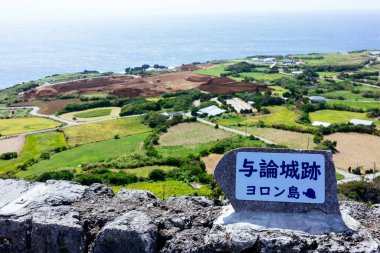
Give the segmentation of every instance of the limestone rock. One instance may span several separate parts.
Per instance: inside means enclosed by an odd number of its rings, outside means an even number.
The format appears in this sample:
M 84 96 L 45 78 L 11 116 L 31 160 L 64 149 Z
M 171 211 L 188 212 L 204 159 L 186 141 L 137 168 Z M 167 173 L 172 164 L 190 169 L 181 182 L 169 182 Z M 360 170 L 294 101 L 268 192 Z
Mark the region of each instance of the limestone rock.
M 158 200 L 151 192 L 122 190 L 120 196 L 115 196 L 111 189 L 98 183 L 88 187 L 65 181 L 49 181 L 45 183 L 31 183 L 15 180 L 0 180 L 0 253 L 64 252 L 66 253 L 89 252 L 195 252 L 200 253 L 207 252 L 380 252 L 380 205 L 369 206 L 355 202 L 341 202 L 340 209 L 347 229 L 332 229 L 324 226 L 320 217 L 321 213 L 297 214 L 305 218 L 310 217 L 305 228 L 297 227 L 300 223 L 291 214 L 277 215 L 271 214 L 251 215 L 244 218 L 244 214 L 233 214 L 227 215 L 223 212 L 227 207 L 215 206 L 213 202 L 204 197 L 181 197 Z M 241 215 L 240 220 L 230 219 Z M 323 225 L 316 229 L 316 224 Z
M 96 237 L 93 253 L 100 253 L 117 252 L 122 253 L 135 253 L 144 252 L 151 253 L 156 252 L 158 232 L 158 228 L 153 224 L 151 219 L 143 213 L 136 211 L 131 211 L 116 219 L 105 226 Z
M 153 192 L 147 191 L 137 190 L 121 189 L 118 194 L 118 198 L 125 201 L 135 201 L 154 200 L 158 198 L 152 193 Z

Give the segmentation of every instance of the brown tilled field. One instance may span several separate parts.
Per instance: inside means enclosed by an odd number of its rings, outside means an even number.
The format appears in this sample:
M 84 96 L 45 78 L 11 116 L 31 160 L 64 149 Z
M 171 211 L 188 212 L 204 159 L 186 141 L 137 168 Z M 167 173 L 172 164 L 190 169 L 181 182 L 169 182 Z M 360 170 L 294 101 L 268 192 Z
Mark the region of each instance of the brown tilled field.
M 0 140 L 0 154 L 6 153 L 9 152 L 16 152 L 19 154 L 20 154 L 24 146 L 25 140 L 25 135 L 22 135 L 22 134 L 15 137 L 7 139 Z
M 213 78 L 202 84 L 199 88 L 200 89 L 207 92 L 214 93 L 227 93 L 231 92 L 250 91 L 257 91 L 264 92 L 270 91 L 273 90 L 264 85 L 256 83 L 236 82 L 235 80 L 225 77 L 216 77 L 218 78 Z
M 176 72 L 174 73 L 168 73 L 155 76 L 136 78 L 129 76 L 116 76 L 104 77 L 80 80 L 48 86 L 35 88 L 22 94 L 25 99 L 31 99 L 45 97 L 55 97 L 70 94 L 91 94 L 101 92 L 117 96 L 122 98 L 129 97 L 155 97 L 167 92 L 172 92 L 197 88 L 207 92 L 220 93 L 247 91 L 259 91 L 264 92 L 272 90 L 263 84 L 251 83 L 237 82 L 232 79 L 224 77 L 213 78 L 206 75 L 195 74 L 190 72 Z
M 354 133 L 337 133 L 327 136 L 326 135 L 326 139 L 337 141 L 337 149 L 340 153 L 334 154 L 334 160 L 335 166 L 341 169 L 347 170 L 348 167 L 355 168 L 359 166 L 362 166 L 364 170 L 363 171 L 370 168 L 374 168 L 375 163 L 377 170 L 380 170 L 380 137 L 366 134 Z
M 24 99 L 30 99 L 44 97 L 54 97 L 69 94 L 90 94 L 100 92 L 106 93 L 122 97 L 152 97 L 160 95 L 163 93 L 196 88 L 204 82 L 211 78 L 210 77 L 189 72 L 182 72 L 177 73 L 169 73 L 156 76 L 138 78 L 134 78 L 130 76 L 114 76 L 88 79 L 75 81 L 45 87 L 41 87 L 29 91 L 24 94 Z
M 14 104 L 14 106 L 36 106 L 40 108 L 41 109 L 37 112 L 43 114 L 50 115 L 54 114 L 65 107 L 65 105 L 70 104 L 76 103 L 77 104 L 83 103 L 81 100 L 77 99 L 65 99 L 63 100 L 41 101 L 35 101 L 37 100 Z

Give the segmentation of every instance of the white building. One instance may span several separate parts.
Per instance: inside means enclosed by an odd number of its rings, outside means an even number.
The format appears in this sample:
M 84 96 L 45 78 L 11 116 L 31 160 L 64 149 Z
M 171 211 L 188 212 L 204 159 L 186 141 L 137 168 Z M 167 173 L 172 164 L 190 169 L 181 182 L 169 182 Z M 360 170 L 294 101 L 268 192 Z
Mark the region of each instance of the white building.
M 364 120 L 356 119 L 352 119 L 348 122 L 354 125 L 360 125 L 369 126 L 373 125 L 374 122 L 372 121 Z
M 369 55 L 371 57 L 380 57 L 380 51 L 372 51 L 374 52 L 370 52 Z
M 326 101 L 326 98 L 321 96 L 313 96 L 309 97 L 309 98 L 312 103 L 321 103 Z
M 291 75 L 295 76 L 303 73 L 303 71 L 299 70 L 301 71 L 295 71 L 291 72 Z
M 220 108 L 214 105 L 207 107 L 202 109 L 197 112 L 198 115 L 206 115 L 210 117 L 211 116 L 216 116 L 222 114 L 226 112 L 226 110 Z
M 237 113 L 240 113 L 242 111 L 246 111 L 246 110 L 254 112 L 258 111 L 254 108 L 252 108 L 251 104 L 248 103 L 239 98 L 235 98 L 237 97 L 231 99 L 227 99 L 226 102 L 227 104 L 232 106 Z
M 316 127 L 322 126 L 323 127 L 327 127 L 331 125 L 331 123 L 316 121 L 315 120 L 312 124 L 312 126 L 318 126 Z
M 272 64 L 276 63 L 276 59 L 274 58 L 268 58 L 262 59 L 255 57 L 257 58 L 253 58 L 250 60 L 254 63 L 267 64 Z

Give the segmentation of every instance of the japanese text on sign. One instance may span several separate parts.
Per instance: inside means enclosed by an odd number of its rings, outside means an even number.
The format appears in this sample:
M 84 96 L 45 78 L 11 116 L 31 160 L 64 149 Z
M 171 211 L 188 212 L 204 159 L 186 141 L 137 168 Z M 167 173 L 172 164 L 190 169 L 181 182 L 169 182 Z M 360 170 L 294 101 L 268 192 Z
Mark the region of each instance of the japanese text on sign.
M 248 152 L 241 152 L 237 154 L 236 163 L 236 198 L 240 200 L 272 201 L 279 202 L 316 203 L 325 203 L 325 159 L 323 155 L 319 154 L 272 153 Z

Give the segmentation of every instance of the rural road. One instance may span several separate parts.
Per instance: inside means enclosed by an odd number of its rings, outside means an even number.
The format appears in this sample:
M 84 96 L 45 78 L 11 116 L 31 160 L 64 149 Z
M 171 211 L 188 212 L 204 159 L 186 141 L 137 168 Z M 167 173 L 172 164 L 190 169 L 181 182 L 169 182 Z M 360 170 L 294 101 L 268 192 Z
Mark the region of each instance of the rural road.
M 68 126 L 74 126 L 80 124 L 78 123 L 72 122 L 58 117 L 54 115 L 47 115 L 38 113 L 39 109 L 40 109 L 39 107 L 31 106 L 25 106 L 21 107 L 6 107 L 9 109 L 21 109 L 19 108 L 26 109 L 32 109 L 32 111 L 30 113 L 31 115 L 39 117 L 48 118 L 65 124 Z
M 219 128 L 229 132 L 233 133 L 247 137 L 251 136 L 251 134 L 248 134 L 242 131 L 241 131 L 234 129 L 228 128 L 223 126 L 219 126 Z M 197 121 L 201 123 L 209 125 L 215 127 L 216 124 L 213 123 L 209 121 L 199 118 L 197 118 Z M 257 136 L 253 136 L 256 138 L 268 144 L 273 145 L 277 143 L 274 143 L 274 142 L 264 138 Z
M 38 112 L 40 108 L 39 107 L 29 106 L 23 106 L 21 107 L 5 107 L 8 109 L 31 109 L 33 110 L 29 113 L 34 116 L 46 118 L 63 123 L 64 125 L 60 127 L 53 128 L 41 130 L 22 133 L 19 134 L 22 135 L 29 135 L 39 133 L 50 132 L 55 131 L 59 129 L 75 126 L 88 124 L 92 124 L 96 123 L 103 122 L 120 118 L 130 118 L 143 116 L 141 114 L 139 115 L 134 115 L 119 117 L 115 117 L 104 119 L 85 122 L 74 122 L 63 119 L 54 115 L 47 115 L 38 113 Z M 1 136 L 0 140 L 9 138 L 9 136 Z

